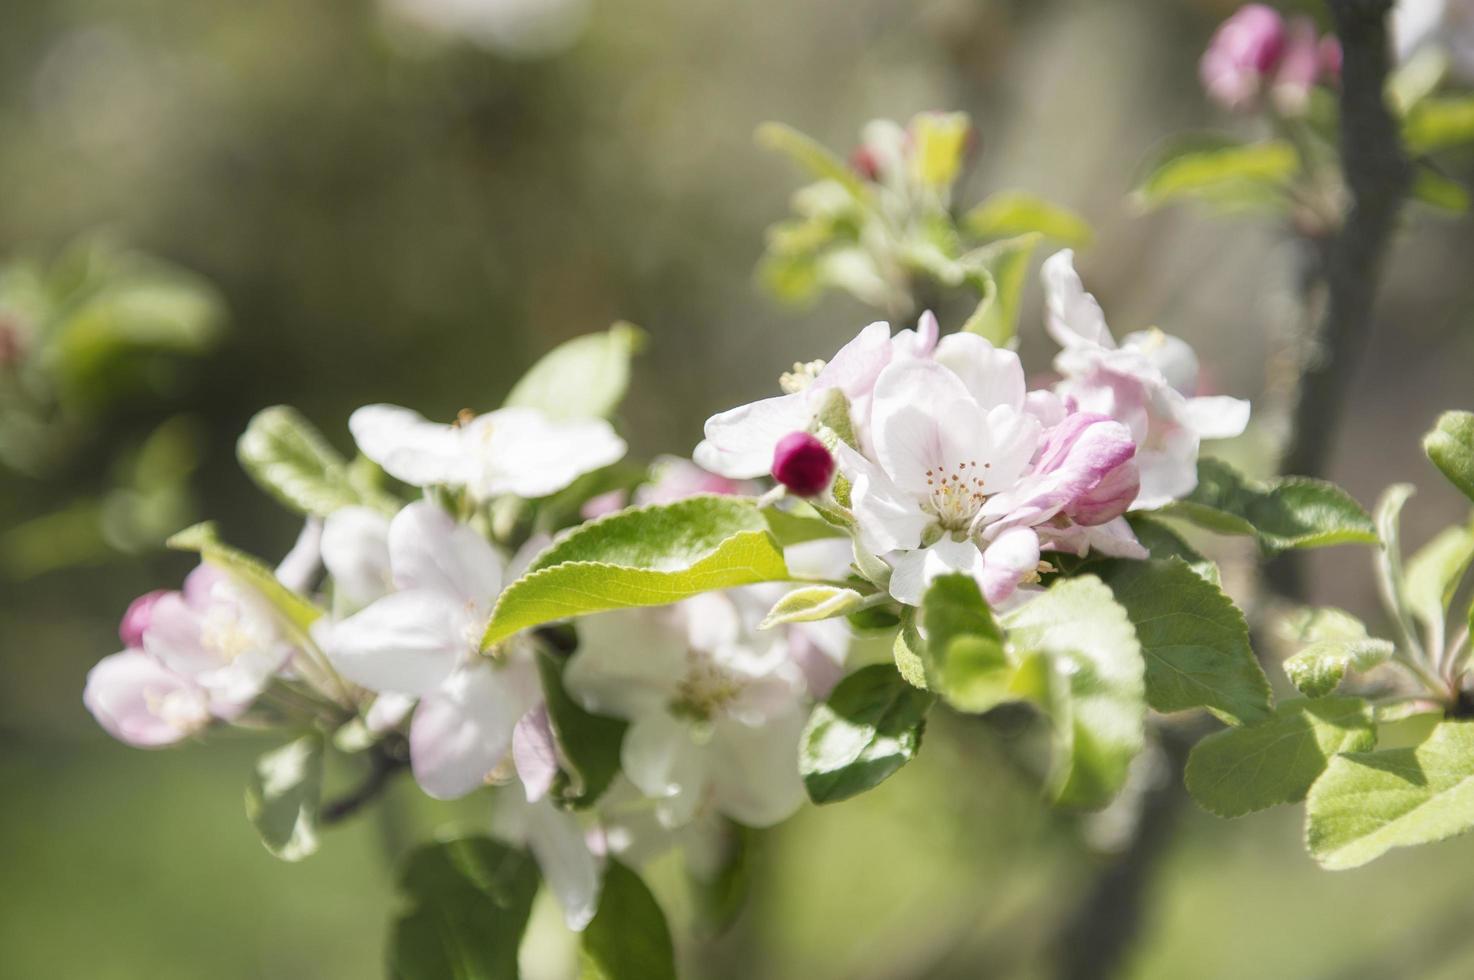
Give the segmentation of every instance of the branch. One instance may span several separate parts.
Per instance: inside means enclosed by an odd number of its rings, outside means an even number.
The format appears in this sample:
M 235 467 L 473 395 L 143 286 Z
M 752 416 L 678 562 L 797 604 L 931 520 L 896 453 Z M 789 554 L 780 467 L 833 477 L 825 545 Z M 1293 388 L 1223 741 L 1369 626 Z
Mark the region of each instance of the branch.
M 408 742 L 403 736 L 395 734 L 386 737 L 372 746 L 367 752 L 371 769 L 357 787 L 337 799 L 323 805 L 320 811 L 319 822 L 322 826 L 330 826 L 342 822 L 379 797 L 386 791 L 396 773 L 409 768 Z

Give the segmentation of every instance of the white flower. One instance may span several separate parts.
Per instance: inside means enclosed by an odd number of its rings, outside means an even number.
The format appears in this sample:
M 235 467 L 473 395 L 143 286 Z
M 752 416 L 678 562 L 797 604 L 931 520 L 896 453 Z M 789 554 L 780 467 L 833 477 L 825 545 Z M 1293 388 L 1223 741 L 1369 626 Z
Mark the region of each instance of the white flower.
M 387 564 L 394 589 L 334 626 L 326 633 L 325 646 L 334 665 L 347 679 L 381 694 L 420 697 L 410 724 L 411 761 L 416 780 L 430 796 L 453 799 L 480 787 L 509 753 L 518 721 L 540 702 L 540 686 L 528 652 L 514 645 L 501 649 L 494 660 L 480 655 L 480 639 L 502 581 L 502 559 L 485 539 L 428 501 L 405 506 L 389 524 L 386 538 Z M 379 535 L 377 525 L 360 514 L 351 518 L 364 532 L 362 541 L 334 535 L 332 519 L 322 545 L 328 568 L 375 569 L 380 562 L 370 556 Z M 375 582 L 373 574 L 365 574 L 363 583 Z
M 712 417 L 705 423 L 705 440 L 696 448 L 692 458 L 704 469 L 730 478 L 745 479 L 769 474 L 776 445 L 785 435 L 809 428 L 826 392 L 837 388 L 849 400 L 853 423 L 863 440 L 869 413 L 869 402 L 877 378 L 891 360 L 929 357 L 937 343 L 938 328 L 935 317 L 928 313 L 922 316 L 915 331 L 905 329 L 892 338 L 889 324 L 880 321 L 867 326 L 828 361 L 799 364 L 780 380 L 786 393 L 735 408 Z
M 491 828 L 494 835 L 510 844 L 528 848 L 537 862 L 544 882 L 562 907 L 566 924 L 574 931 L 582 931 L 596 913 L 601 886 L 601 859 L 589 845 L 588 834 L 576 816 L 555 806 L 546 798 L 529 801 L 513 787 L 496 793 Z
M 787 817 L 800 805 L 804 794 L 797 766 L 798 743 L 808 704 L 808 684 L 781 631 L 759 632 L 753 628 L 768 607 L 768 599 L 738 591 L 699 596 L 665 609 L 623 611 L 588 617 L 579 623 L 580 646 L 566 668 L 564 680 L 569 692 L 589 710 L 626 719 L 631 723 L 622 743 L 622 769 L 633 784 L 656 801 L 656 813 L 663 826 L 674 827 L 687 823 L 708 807 L 750 826 L 770 826 Z
M 455 425 L 432 423 L 411 410 L 389 405 L 371 405 L 356 410 L 348 423 L 361 452 L 395 478 L 415 486 L 447 485 L 465 488 L 480 501 L 505 494 L 528 498 L 544 497 L 567 487 L 579 476 L 619 461 L 627 447 L 606 420 L 592 419 L 556 421 L 531 408 L 503 408 Z
M 1197 462 L 1200 440 L 1232 437 L 1241 434 L 1249 421 L 1250 403 L 1229 396 L 1197 397 L 1199 368 L 1195 354 L 1185 342 L 1154 329 L 1129 334 L 1118 348 L 1096 299 L 1085 290 L 1073 266 L 1073 253 L 1066 249 L 1047 259 L 1042 270 L 1047 308 L 1047 329 L 1062 348 L 1054 363 L 1063 378 L 1056 390 L 1069 410 L 1102 414 L 1125 424 L 1136 443 L 1141 488 L 1132 509 L 1154 509 L 1190 493 L 1197 486 Z

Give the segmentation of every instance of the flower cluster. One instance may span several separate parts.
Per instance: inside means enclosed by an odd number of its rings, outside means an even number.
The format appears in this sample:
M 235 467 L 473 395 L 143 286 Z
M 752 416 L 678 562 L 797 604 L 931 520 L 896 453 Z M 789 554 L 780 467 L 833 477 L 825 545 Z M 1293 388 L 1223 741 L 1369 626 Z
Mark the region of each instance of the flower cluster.
M 786 393 L 724 412 L 710 419 L 695 458 L 713 471 L 738 479 L 796 469 L 794 432 L 825 433 L 846 484 L 834 502 L 846 508 L 859 544 L 890 566 L 889 593 L 904 605 L 918 605 L 928 584 L 942 573 L 961 572 L 974 577 L 990 604 L 1006 604 L 1053 566 L 1040 559 L 1051 553 L 1146 557 L 1124 516 L 1128 510 L 1158 508 L 1194 490 L 1200 441 L 1239 435 L 1248 423 L 1248 403 L 1233 398 L 1200 396 L 1198 363 L 1189 345 L 1156 329 L 1132 333 L 1118 346 L 1094 297 L 1084 290 L 1067 249 L 1048 259 L 1043 270 L 1050 335 L 1062 346 L 1054 364 L 1061 378 L 1052 388 L 1029 391 L 1019 356 L 970 333 L 940 336 L 935 318 L 926 313 L 915 329 L 892 334 L 887 323 L 872 323 L 828 361 L 798 365 L 781 380 Z
M 1232 111 L 1257 111 L 1265 94 L 1276 111 L 1285 116 L 1300 116 L 1306 111 L 1312 89 L 1319 83 L 1334 84 L 1339 79 L 1342 53 L 1335 36 L 1320 36 L 1312 19 L 1302 16 L 1286 20 L 1272 8 L 1258 3 L 1243 6 L 1217 29 L 1200 62 L 1200 79 L 1211 99 Z

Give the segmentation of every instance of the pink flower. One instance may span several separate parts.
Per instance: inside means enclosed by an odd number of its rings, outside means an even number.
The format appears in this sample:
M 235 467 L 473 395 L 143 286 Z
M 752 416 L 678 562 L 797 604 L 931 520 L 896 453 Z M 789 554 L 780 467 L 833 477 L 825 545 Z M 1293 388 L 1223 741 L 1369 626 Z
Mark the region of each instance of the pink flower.
M 1200 62 L 1200 78 L 1210 98 L 1232 111 L 1253 107 L 1266 80 L 1278 65 L 1285 49 L 1286 38 L 1284 21 L 1275 10 L 1262 4 L 1247 4 L 1223 22 L 1214 34 Z
M 142 648 L 144 633 L 148 628 L 154 607 L 160 599 L 169 594 L 167 590 L 156 590 L 138 597 L 129 605 L 119 625 L 119 636 L 126 648 Z
M 116 739 L 134 747 L 155 748 L 175 743 L 204 728 L 212 718 L 207 692 L 183 676 L 168 669 L 142 650 L 130 649 L 104 658 L 89 671 L 83 697 L 85 706 L 103 728 Z

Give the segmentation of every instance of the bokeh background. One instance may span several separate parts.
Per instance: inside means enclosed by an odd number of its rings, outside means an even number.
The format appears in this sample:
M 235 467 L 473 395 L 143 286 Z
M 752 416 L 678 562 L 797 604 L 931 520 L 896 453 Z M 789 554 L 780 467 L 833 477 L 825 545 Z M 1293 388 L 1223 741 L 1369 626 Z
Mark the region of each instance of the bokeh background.
M 1099 233 L 1079 264 L 1119 333 L 1154 323 L 1195 343 L 1219 390 L 1259 398 L 1297 315 L 1295 252 L 1280 227 L 1183 211 L 1136 215 L 1126 195 L 1152 145 L 1175 131 L 1233 125 L 1208 108 L 1195 81 L 1196 56 L 1231 3 L 1214 0 L 745 0 L 519 0 L 496 22 L 426 20 L 432 1 L 11 0 L 0 15 L 0 256 L 49 255 L 99 228 L 208 278 L 222 294 L 230 328 L 216 351 L 181 370 L 164 391 L 99 418 L 82 457 L 44 481 L 0 472 L 0 528 L 100 492 L 112 477 L 110 450 L 178 412 L 195 419 L 203 452 L 194 505 L 265 556 L 284 552 L 298 528 L 236 469 L 233 440 L 260 406 L 293 403 L 346 450 L 345 418 L 358 404 L 390 400 L 439 416 L 496 405 L 520 372 L 553 344 L 626 317 L 651 334 L 622 423 L 637 454 L 689 451 L 707 414 L 764 393 L 787 363 L 828 353 L 872 317 L 842 296 L 798 312 L 764 298 L 751 278 L 767 224 L 782 216 L 799 175 L 750 141 L 756 123 L 778 118 L 846 149 L 866 119 L 946 106 L 972 112 L 981 142 L 958 199 L 1018 186 L 1081 210 Z M 115 619 L 132 596 L 182 576 L 187 558 L 148 551 L 0 582 L 0 974 L 15 978 L 357 980 L 378 975 L 384 930 L 397 904 L 385 847 L 456 821 L 476 826 L 480 803 L 444 811 L 397 794 L 387 823 L 368 817 L 330 835 L 322 852 L 299 866 L 277 864 L 242 819 L 241 790 L 256 744 L 246 737 L 148 754 L 110 743 L 79 702 L 86 669 L 116 647 Z M 1099 869 L 1110 829 L 1050 812 L 1004 760 L 994 728 L 957 720 L 933 726 L 921 759 L 876 791 L 839 809 L 807 810 L 757 846 L 750 904 L 729 935 L 684 950 L 694 976 L 731 978 L 1047 977 L 1065 921 Z M 1355 873 L 1321 873 L 1303 853 L 1294 809 L 1226 822 L 1190 811 L 1170 843 L 1124 972 L 1131 977 L 1459 977 L 1474 974 L 1469 839 L 1394 855 Z M 1442 408 L 1474 408 L 1474 278 L 1469 277 L 1472 224 L 1412 214 L 1392 262 L 1372 342 L 1337 442 L 1333 476 L 1369 505 L 1387 483 L 1410 479 L 1424 488 L 1405 518 L 1414 544 L 1462 511 L 1420 454 L 1416 440 Z M 1316 595 L 1378 621 L 1367 553 L 1347 550 L 1315 557 Z M 536 975 L 555 977 L 567 964 L 554 916 L 541 908 L 530 959 Z M 1024 311 L 1025 363 L 1048 366 L 1035 290 Z M 1274 433 L 1263 428 L 1227 451 L 1265 468 Z

